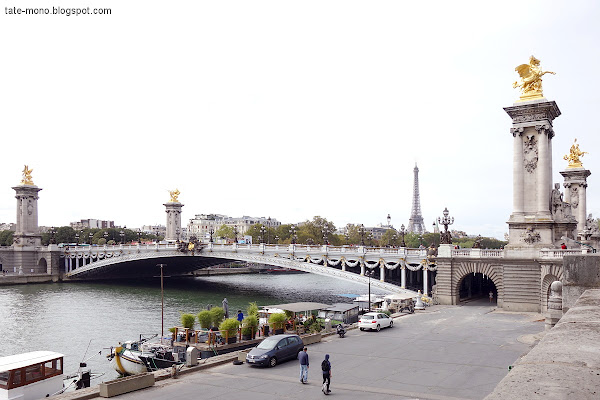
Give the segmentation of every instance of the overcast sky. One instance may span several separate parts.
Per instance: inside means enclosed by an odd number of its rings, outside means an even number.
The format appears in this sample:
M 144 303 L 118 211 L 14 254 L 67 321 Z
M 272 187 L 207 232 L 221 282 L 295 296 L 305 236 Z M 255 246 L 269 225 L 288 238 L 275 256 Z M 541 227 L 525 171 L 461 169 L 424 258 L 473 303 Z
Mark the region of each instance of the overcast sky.
M 35 15 L 0 15 L 1 61 L 0 66 L 0 131 L 2 135 L 2 173 L 0 177 L 0 222 L 16 222 L 14 191 L 25 163 L 33 169 L 33 182 L 40 187 L 39 225 L 60 226 L 86 218 L 106 219 L 133 228 L 146 224 L 166 224 L 164 203 L 169 200 L 168 189 L 180 189 L 184 224 L 197 213 L 274 217 L 284 223 L 300 222 L 319 214 L 341 227 L 347 223 L 382 224 L 389 212 L 394 226 L 407 225 L 411 211 L 414 164 L 418 162 L 422 214 L 428 230 L 446 206 L 455 218 L 454 228 L 473 234 L 503 238 L 512 209 L 512 151 L 511 120 L 503 109 L 518 100 L 516 67 L 535 55 L 542 63 L 542 69 L 557 72 L 543 77 L 544 97 L 556 101 L 562 113 L 555 121 L 553 181 L 563 183 L 559 172 L 568 166 L 563 157 L 576 137 L 586 154 L 582 162 L 593 173 L 588 179 L 588 211 L 600 218 L 600 129 L 595 119 L 600 110 L 599 1 L 503 1 L 499 2 L 423 1 L 219 1 L 3 0 L 5 7 L 110 7 L 113 15 Z

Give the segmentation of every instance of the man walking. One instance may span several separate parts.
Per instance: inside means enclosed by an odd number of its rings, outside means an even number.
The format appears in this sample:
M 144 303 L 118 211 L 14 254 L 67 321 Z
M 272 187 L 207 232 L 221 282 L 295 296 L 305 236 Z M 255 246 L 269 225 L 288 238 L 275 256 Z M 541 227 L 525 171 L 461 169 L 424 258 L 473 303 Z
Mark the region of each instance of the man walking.
M 326 354 L 324 359 L 321 365 L 322 369 L 323 379 L 323 385 L 322 389 L 323 393 L 327 395 L 331 392 L 329 388 L 330 388 L 331 368 L 331 364 L 329 360 L 329 354 Z
M 309 361 L 309 357 L 307 353 L 307 347 L 304 347 L 302 351 L 298 353 L 298 358 L 300 362 L 300 380 L 303 384 L 307 383 L 308 375 Z

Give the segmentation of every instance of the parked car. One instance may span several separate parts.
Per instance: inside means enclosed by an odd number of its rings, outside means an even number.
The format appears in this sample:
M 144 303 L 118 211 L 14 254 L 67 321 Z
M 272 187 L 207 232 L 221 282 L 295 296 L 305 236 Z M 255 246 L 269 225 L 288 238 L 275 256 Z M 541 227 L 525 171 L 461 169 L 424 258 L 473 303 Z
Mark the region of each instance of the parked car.
M 393 320 L 389 316 L 384 313 L 376 312 L 371 312 L 363 314 L 360 318 L 358 325 L 360 330 L 370 329 L 371 330 L 373 329 L 379 331 L 383 327 L 393 327 Z
M 250 365 L 268 366 L 273 367 L 284 360 L 297 358 L 299 353 L 304 347 L 302 340 L 298 335 L 292 334 L 281 334 L 272 336 L 266 338 L 250 351 L 246 357 L 246 362 Z

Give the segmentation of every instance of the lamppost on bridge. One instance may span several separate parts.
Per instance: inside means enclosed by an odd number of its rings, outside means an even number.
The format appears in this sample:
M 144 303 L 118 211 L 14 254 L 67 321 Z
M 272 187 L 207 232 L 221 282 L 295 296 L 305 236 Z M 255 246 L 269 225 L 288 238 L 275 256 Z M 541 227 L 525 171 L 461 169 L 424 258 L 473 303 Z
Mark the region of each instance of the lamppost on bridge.
M 94 235 L 90 230 L 89 235 L 89 244 L 92 245 L 93 237 Z
M 371 285 L 371 277 L 374 275 L 375 271 L 376 270 L 369 270 L 365 272 L 365 276 L 369 277 L 368 278 L 368 311 L 371 312 L 371 289 L 370 291 Z
M 405 248 L 406 246 L 405 239 L 406 229 L 405 231 L 405 226 L 403 223 L 400 228 L 401 240 L 401 247 Z
M 103 235 L 105 240 L 105 245 L 106 245 L 108 241 L 108 237 L 109 235 L 108 231 L 105 231 Z
M 177 227 L 175 231 L 176 235 L 176 242 L 179 243 L 180 229 L 178 228 Z
M 361 238 L 361 245 L 364 246 L 365 246 L 365 240 L 364 242 L 365 233 L 365 229 L 363 224 L 362 223 L 358 229 L 359 233 L 359 234 Z
M 322 230 L 323 236 L 323 244 L 327 246 L 329 243 L 328 238 L 329 230 L 327 226 L 324 226 Z
M 264 243 L 265 234 L 267 233 L 267 230 L 265 226 L 263 225 L 261 225 L 260 232 L 261 234 L 260 239 L 260 243 Z
M 438 217 L 438 223 L 442 224 L 444 227 L 444 232 L 440 233 L 440 243 L 443 244 L 451 244 L 452 239 L 451 236 L 450 232 L 448 230 L 448 226 L 454 223 L 454 217 L 449 217 L 449 212 L 447 208 L 448 207 L 446 207 L 443 212 L 443 217 Z
M 349 233 L 346 230 L 345 236 L 344 234 L 345 238 L 345 244 L 348 245 L 349 245 L 350 237 Z
M 210 243 L 213 243 L 214 228 L 212 226 L 209 231 L 210 238 L 209 239 Z
M 268 224 L 267 235 L 267 244 L 270 244 L 270 235 L 271 221 L 271 217 L 268 217 L 267 222 L 268 220 L 267 226 Z
M 141 244 L 141 238 L 142 234 L 141 229 L 137 231 L 138 240 L 138 244 Z
M 398 236 L 396 232 L 394 232 L 391 237 L 391 241 L 390 245 L 391 245 L 390 247 L 396 246 L 396 242 L 398 238 Z
M 296 244 L 297 239 L 296 232 L 296 226 L 292 224 L 289 231 L 291 236 L 291 242 L 292 244 Z
M 275 235 L 274 240 L 275 240 L 275 244 L 279 244 L 279 239 L 280 239 L 278 235 Z
M 120 230 L 119 234 L 121 238 L 121 245 L 125 243 L 124 242 L 125 232 L 122 230 Z
M 55 227 L 51 227 L 50 230 L 50 242 L 51 244 L 55 244 L 56 243 L 56 239 L 55 237 L 56 231 Z
M 423 242 L 423 236 L 421 233 L 419 236 L 419 243 L 421 248 L 423 245 L 422 240 Z
M 78 230 L 75 234 L 75 237 L 77 245 L 79 245 L 79 241 L 80 235 Z
M 235 224 L 233 228 L 234 238 L 234 243 L 238 244 L 238 233 L 239 233 L 238 229 L 236 225 Z

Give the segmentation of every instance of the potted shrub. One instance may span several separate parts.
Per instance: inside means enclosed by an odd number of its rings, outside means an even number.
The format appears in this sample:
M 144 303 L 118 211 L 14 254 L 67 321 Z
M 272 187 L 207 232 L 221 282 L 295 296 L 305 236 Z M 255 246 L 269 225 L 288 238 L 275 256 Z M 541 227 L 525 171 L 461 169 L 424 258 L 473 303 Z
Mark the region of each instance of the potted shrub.
M 274 313 L 270 315 L 268 322 L 272 329 L 274 334 L 280 334 L 284 333 L 285 324 L 287 320 L 286 317 L 285 313 Z
M 193 314 L 187 313 L 182 313 L 181 316 L 181 323 L 184 328 L 186 328 L 186 343 L 189 339 L 189 330 L 193 330 L 194 329 L 195 321 L 195 317 Z
M 223 320 L 225 315 L 225 312 L 223 308 L 219 307 L 212 307 L 210 311 L 211 315 L 211 325 L 213 328 L 213 330 L 218 330 L 217 328 Z
M 255 315 L 258 319 L 259 309 L 259 308 L 256 302 L 250 302 L 248 306 L 247 313 L 249 315 Z
M 211 326 L 212 316 L 209 310 L 203 310 L 198 313 L 197 318 L 201 328 L 209 330 Z
M 249 340 L 254 339 L 258 328 L 258 321 L 255 315 L 250 315 L 242 320 L 242 340 Z
M 234 318 L 228 318 L 221 322 L 222 323 L 218 326 L 222 336 L 227 338 L 227 344 L 235 343 L 237 338 L 236 337 L 238 330 L 239 322 Z

